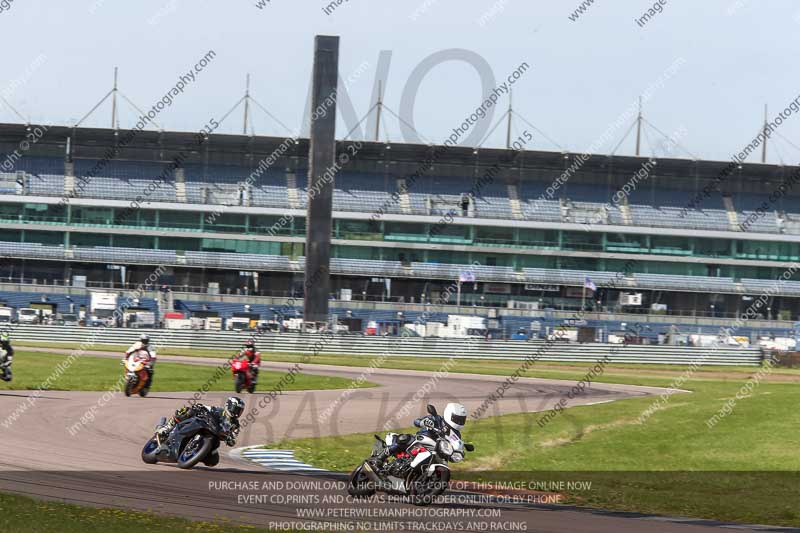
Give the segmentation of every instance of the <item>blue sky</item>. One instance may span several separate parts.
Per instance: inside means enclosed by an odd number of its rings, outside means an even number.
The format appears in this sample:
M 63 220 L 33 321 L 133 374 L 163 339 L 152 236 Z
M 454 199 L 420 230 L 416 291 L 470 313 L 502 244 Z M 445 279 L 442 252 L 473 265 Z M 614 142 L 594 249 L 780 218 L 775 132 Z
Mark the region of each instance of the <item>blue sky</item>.
M 110 89 L 113 67 L 120 66 L 120 89 L 140 107 L 148 109 L 210 49 L 217 57 L 158 119 L 168 130 L 197 130 L 212 116 L 219 118 L 242 96 L 246 72 L 252 74 L 252 95 L 290 128 L 300 127 L 307 96 L 314 34 L 341 35 L 340 70 L 343 78 L 352 77 L 347 92 L 359 118 L 369 109 L 381 50 L 391 50 L 391 63 L 385 85 L 385 104 L 397 113 L 408 76 L 428 55 L 451 49 L 467 49 L 485 60 L 499 83 L 523 61 L 531 67 L 514 87 L 515 110 L 562 146 L 573 151 L 585 150 L 679 57 L 686 62 L 645 104 L 645 117 L 664 133 L 680 132 L 680 143 L 702 158 L 727 159 L 757 135 L 765 103 L 776 113 L 800 94 L 797 60 L 800 55 L 800 5 L 788 0 L 667 1 L 661 12 L 641 27 L 635 22 L 653 3 L 627 0 L 595 0 L 575 22 L 569 19 L 579 0 L 542 1 L 348 0 L 326 15 L 322 8 L 329 3 L 306 0 L 271 0 L 260 10 L 254 0 L 200 1 L 180 0 L 71 0 L 67 2 L 15 0 L 0 12 L 0 25 L 7 45 L 0 81 L 0 94 L 33 122 L 73 124 Z M 415 101 L 414 126 L 426 140 L 441 142 L 482 102 L 481 81 L 475 69 L 462 61 L 441 62 L 425 77 Z M 800 153 L 781 138 L 771 141 L 767 161 L 797 164 Z M 259 110 L 252 111 L 256 134 L 289 135 Z M 778 133 L 800 146 L 800 117 L 791 116 Z M 397 142 L 403 139 L 397 120 L 387 114 L 381 137 Z M 110 106 L 104 106 L 84 124 L 107 127 L 110 121 Z M 241 109 L 224 122 L 219 132 L 241 132 Z M 626 132 L 621 127 L 597 151 L 608 154 Z M 121 126 L 133 126 L 135 112 L 122 103 Z M 533 149 L 557 149 L 539 134 L 534 134 Z M 484 146 L 502 146 L 504 127 L 500 127 Z M 652 130 L 643 142 L 645 154 L 660 140 Z M 18 118 L 3 105 L 0 120 L 13 123 Z M 631 135 L 616 153 L 629 154 L 634 150 Z M 341 138 L 354 123 L 342 119 L 336 133 Z M 492 126 L 506 108 L 507 96 L 502 96 Z M 517 119 L 516 134 L 530 128 Z

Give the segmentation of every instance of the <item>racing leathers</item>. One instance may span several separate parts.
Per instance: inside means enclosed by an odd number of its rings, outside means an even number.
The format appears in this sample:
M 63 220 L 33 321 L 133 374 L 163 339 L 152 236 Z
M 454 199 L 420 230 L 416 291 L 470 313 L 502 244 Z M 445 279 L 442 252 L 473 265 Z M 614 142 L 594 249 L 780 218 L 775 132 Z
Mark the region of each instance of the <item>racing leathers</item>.
M 13 360 L 14 351 L 9 340 L 7 339 L 0 339 L 0 379 L 9 382 L 12 380 L 12 371 L 11 367 Z
M 382 466 L 388 457 L 402 451 L 403 448 L 408 446 L 414 439 L 414 435 L 410 434 L 401 434 L 389 433 L 386 440 L 391 442 L 380 454 L 376 456 L 376 462 L 378 467 Z M 447 425 L 444 418 L 438 415 L 427 415 L 414 420 L 413 425 L 421 429 L 417 433 L 422 433 L 434 429 L 438 431 L 453 432 L 461 439 L 461 435 L 459 431 Z
M 125 353 L 125 357 L 123 359 L 123 363 L 127 362 L 128 358 L 133 354 L 139 351 L 145 351 L 150 359 L 146 362 L 145 367 L 148 373 L 148 380 L 144 388 L 148 390 L 153 382 L 154 368 L 156 361 L 156 352 L 149 344 L 145 344 L 140 341 L 136 341 Z
M 220 430 L 219 439 L 223 441 L 229 446 L 234 446 L 240 429 L 240 424 L 238 419 L 227 415 L 223 407 L 214 407 L 201 404 L 193 404 L 195 405 L 184 406 L 175 411 L 173 417 L 169 419 L 165 425 L 159 428 L 158 432 L 165 437 L 171 432 L 178 423 L 195 416 L 206 414 L 210 414 L 217 423 Z
M 247 359 L 250 371 L 252 376 L 253 384 L 257 384 L 259 370 L 261 361 L 261 356 L 260 352 L 252 348 L 248 348 L 241 350 L 237 358 L 239 360 Z

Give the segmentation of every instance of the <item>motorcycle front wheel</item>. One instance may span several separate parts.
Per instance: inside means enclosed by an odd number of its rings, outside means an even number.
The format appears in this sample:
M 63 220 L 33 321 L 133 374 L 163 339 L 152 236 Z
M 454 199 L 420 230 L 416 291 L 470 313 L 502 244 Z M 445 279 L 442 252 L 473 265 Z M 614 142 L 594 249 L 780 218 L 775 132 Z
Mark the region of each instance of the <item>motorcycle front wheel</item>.
M 235 387 L 236 393 L 240 393 L 244 386 L 244 376 L 240 373 L 238 373 L 235 377 Z
M 412 504 L 418 506 L 427 506 L 433 503 L 434 497 L 444 491 L 437 492 L 439 489 L 438 481 L 440 477 L 435 474 L 430 477 L 426 476 L 424 472 L 417 470 L 409 474 L 406 480 L 406 484 Z
M 126 397 L 130 397 L 137 384 L 137 380 L 134 376 L 134 378 L 128 378 L 126 381 L 125 390 L 124 388 L 124 393 Z
M 155 437 L 152 437 L 145 445 L 142 450 L 141 455 L 143 462 L 150 464 L 156 464 L 157 462 L 156 452 L 157 452 L 159 446 L 157 441 Z
M 347 486 L 347 491 L 349 495 L 355 498 L 364 498 L 374 495 L 376 491 L 373 485 L 371 487 L 371 480 L 363 470 L 364 464 L 362 463 L 351 472 Z
M 438 496 L 444 493 L 447 489 L 449 485 L 450 473 L 449 469 L 437 468 L 431 478 L 429 478 L 434 484 L 434 488 L 432 492 L 432 496 Z
M 205 458 L 210 451 L 213 445 L 213 439 L 208 436 L 204 436 L 197 434 L 190 440 L 187 443 L 181 451 L 178 457 L 177 466 L 183 469 L 189 469 Z

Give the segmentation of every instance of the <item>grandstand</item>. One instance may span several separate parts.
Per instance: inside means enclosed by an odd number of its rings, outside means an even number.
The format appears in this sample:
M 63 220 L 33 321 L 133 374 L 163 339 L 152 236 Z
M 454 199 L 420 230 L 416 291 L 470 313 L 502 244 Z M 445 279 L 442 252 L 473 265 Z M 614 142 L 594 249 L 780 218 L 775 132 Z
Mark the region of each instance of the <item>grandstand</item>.
M 336 299 L 347 289 L 355 298 L 401 302 L 431 301 L 469 269 L 477 281 L 462 284 L 462 303 L 506 307 L 510 301 L 561 309 L 579 309 L 587 277 L 600 288 L 588 297 L 591 308 L 622 311 L 621 293 L 641 293 L 641 303 L 623 309 L 642 312 L 657 304 L 668 313 L 733 316 L 763 291 L 771 290 L 765 317 L 791 319 L 800 311 L 800 277 L 793 273 L 787 281 L 774 282 L 800 258 L 800 198 L 789 193 L 772 202 L 769 193 L 797 170 L 789 166 L 742 164 L 727 176 L 726 162 L 668 159 L 648 160 L 654 171 L 620 202 L 610 201 L 647 158 L 593 155 L 550 197 L 554 181 L 575 162 L 578 154 L 462 148 L 442 150 L 422 145 L 365 143 L 335 178 L 332 276 Z M 215 134 L 200 148 L 189 133 L 141 131 L 110 160 L 105 155 L 121 138 L 114 130 L 50 127 L 47 136 L 29 149 L 11 172 L 0 174 L 0 280 L 26 278 L 66 285 L 79 275 L 99 284 L 121 281 L 110 265 L 127 265 L 125 283 L 142 283 L 158 264 L 166 267 L 158 283 L 196 287 L 219 286 L 220 292 L 294 296 L 302 293 L 309 143 L 301 139 L 262 174 L 251 174 L 285 139 Z M 24 125 L 0 124 L 0 154 L 11 153 L 25 134 Z M 692 201 L 707 184 L 719 182 L 719 190 L 693 205 Z M 766 201 L 771 208 L 743 228 L 743 224 Z M 490 182 L 475 186 L 495 164 L 501 167 Z M 173 172 L 163 171 L 181 153 L 185 163 Z M 353 143 L 341 141 L 338 150 L 353 154 Z

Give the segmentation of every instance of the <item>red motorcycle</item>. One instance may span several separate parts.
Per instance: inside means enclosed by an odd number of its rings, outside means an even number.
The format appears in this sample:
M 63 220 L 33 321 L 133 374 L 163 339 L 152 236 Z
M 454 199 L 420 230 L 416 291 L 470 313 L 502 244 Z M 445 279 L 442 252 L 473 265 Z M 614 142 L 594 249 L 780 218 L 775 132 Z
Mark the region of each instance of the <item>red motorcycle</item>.
M 250 393 L 255 392 L 255 384 L 250 366 L 247 360 L 234 360 L 231 364 L 236 393 L 240 393 L 244 388 Z

